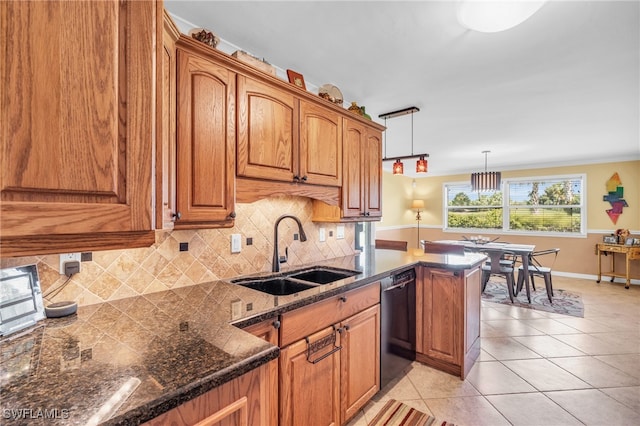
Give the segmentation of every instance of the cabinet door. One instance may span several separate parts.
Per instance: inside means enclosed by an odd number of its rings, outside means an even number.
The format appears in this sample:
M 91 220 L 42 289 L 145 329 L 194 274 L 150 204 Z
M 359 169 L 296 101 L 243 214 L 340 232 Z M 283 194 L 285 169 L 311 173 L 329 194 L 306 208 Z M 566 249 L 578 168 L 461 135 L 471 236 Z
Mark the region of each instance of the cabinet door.
M 176 152 L 176 74 L 177 70 L 176 63 L 176 43 L 180 33 L 166 11 L 164 11 L 164 26 L 161 34 L 163 42 L 161 56 L 159 60 L 158 75 L 158 91 L 161 104 L 157 111 L 158 117 L 156 125 L 157 130 L 156 165 L 156 229 L 173 229 L 174 225 L 173 221 L 176 211 L 176 170 L 175 166 Z
M 277 362 L 273 361 L 268 364 L 268 370 L 264 378 L 265 381 L 264 386 L 268 391 L 272 398 L 268 407 L 268 420 L 267 425 L 278 425 L 278 398 L 279 392 L 278 385 L 278 371 L 279 367 Z M 279 330 L 280 324 L 277 318 L 260 322 L 244 328 L 244 330 L 278 347 L 279 335 Z
M 366 134 L 366 130 L 364 126 L 356 122 L 345 120 L 343 156 L 343 176 L 342 199 L 342 216 L 346 218 L 350 218 L 363 216 L 365 211 L 365 193 L 362 191 L 365 184 L 365 176 L 363 172 L 362 165 L 366 157 L 365 152 Z
M 244 76 L 238 76 L 238 103 L 239 113 L 238 117 L 237 170 L 237 176 L 293 182 L 299 168 L 298 160 L 299 156 L 298 147 L 298 123 L 297 102 L 291 94 Z
M 155 82 L 156 25 L 161 25 L 155 2 L 121 1 L 79 2 L 40 2 L 4 1 L 0 4 L 0 46 L 3 56 L 0 66 L 0 78 L 3 88 L 0 98 L 0 140 L 1 158 L 0 193 L 2 222 L 0 230 L 2 256 L 22 255 L 151 245 L 154 241 L 152 209 Z M 46 35 L 46 41 L 36 42 L 35 34 Z
M 422 352 L 431 358 L 455 365 L 461 365 L 461 358 L 462 314 L 462 290 L 460 283 L 461 279 L 449 271 L 434 269 L 425 269 L 422 281 L 420 285 L 422 293 L 422 323 L 417 326 L 422 328 L 423 341 L 422 346 Z
M 319 426 L 340 425 L 340 350 L 327 355 L 335 348 L 332 344 L 309 356 L 307 352 L 309 345 L 306 340 L 302 339 L 282 349 L 280 355 L 280 426 L 312 425 Z M 340 335 L 332 326 L 309 336 L 309 341 L 312 346 L 322 339 L 331 335 L 336 336 L 335 346 L 340 344 Z
M 381 133 L 372 129 L 367 130 L 365 149 L 365 158 L 362 164 L 364 177 L 363 185 L 365 217 L 382 217 L 381 195 L 382 175 L 382 152 L 381 154 L 382 144 Z
M 235 196 L 235 175 L 234 171 L 235 153 L 235 102 L 236 74 L 213 62 L 209 59 L 179 48 L 178 52 L 177 159 L 177 198 L 177 210 L 181 217 L 175 222 L 175 227 L 231 226 L 233 224 Z
M 341 324 L 342 336 L 342 346 L 340 363 L 341 367 L 341 418 L 343 423 L 350 419 L 378 392 L 380 385 L 380 305 L 378 304 L 361 312 L 346 320 Z
M 339 114 L 328 109 L 300 100 L 300 165 L 299 176 L 302 181 L 308 183 L 322 185 L 341 186 L 342 182 L 342 119 Z
M 239 426 L 260 426 L 273 424 L 268 416 L 270 411 L 270 404 L 275 403 L 273 395 L 264 383 L 268 383 L 269 365 L 278 361 L 274 360 L 267 364 L 250 371 L 239 377 L 228 382 L 174 408 L 145 423 L 146 426 L 178 425 Z

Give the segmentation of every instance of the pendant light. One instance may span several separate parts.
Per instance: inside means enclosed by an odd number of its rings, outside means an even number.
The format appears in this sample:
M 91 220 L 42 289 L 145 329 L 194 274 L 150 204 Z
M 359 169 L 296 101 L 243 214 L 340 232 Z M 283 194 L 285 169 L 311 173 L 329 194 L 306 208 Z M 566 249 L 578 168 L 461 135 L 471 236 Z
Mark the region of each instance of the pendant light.
M 486 150 L 481 152 L 485 155 L 485 171 L 483 172 L 471 173 L 471 181 L 472 191 L 476 192 L 497 191 L 501 189 L 501 172 L 487 172 L 487 156 L 490 151 Z
M 426 158 L 430 156 L 427 153 L 414 155 L 413 150 L 413 114 L 420 110 L 415 106 L 400 110 L 382 114 L 379 115 L 379 118 L 383 118 L 385 121 L 385 129 L 386 127 L 386 122 L 387 118 L 392 118 L 403 115 L 411 114 L 411 155 L 407 156 L 397 156 L 388 158 L 386 155 L 386 129 L 385 132 L 385 156 L 381 161 L 394 161 L 392 171 L 394 175 L 403 175 L 404 171 L 404 166 L 401 160 L 404 159 L 418 158 L 416 165 L 416 173 L 426 173 L 428 169 L 428 164 Z

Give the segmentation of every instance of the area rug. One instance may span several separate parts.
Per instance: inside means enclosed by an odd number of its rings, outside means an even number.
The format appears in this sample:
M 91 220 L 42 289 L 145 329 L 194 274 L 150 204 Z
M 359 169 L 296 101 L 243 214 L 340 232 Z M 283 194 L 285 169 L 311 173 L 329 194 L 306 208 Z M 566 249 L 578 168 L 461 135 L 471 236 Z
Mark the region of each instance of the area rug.
M 367 426 L 431 426 L 435 423 L 435 418 L 394 399 L 390 399 L 375 417 Z
M 549 302 L 545 287 L 539 288 L 535 291 L 531 290 L 531 303 L 528 303 L 525 290 L 523 289 L 514 300 L 513 305 L 510 300 L 505 282 L 495 282 L 489 281 L 482 296 L 483 301 L 516 306 L 524 308 L 556 313 L 561 314 L 579 317 L 584 317 L 584 307 L 581 298 L 579 294 L 559 289 L 554 289 L 553 304 Z

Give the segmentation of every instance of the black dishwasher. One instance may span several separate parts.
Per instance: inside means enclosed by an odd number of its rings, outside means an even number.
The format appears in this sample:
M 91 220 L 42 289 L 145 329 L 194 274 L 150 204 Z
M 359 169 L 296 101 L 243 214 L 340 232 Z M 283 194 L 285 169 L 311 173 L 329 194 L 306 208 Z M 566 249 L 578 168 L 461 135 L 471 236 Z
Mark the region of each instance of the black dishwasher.
M 381 352 L 380 356 L 381 362 L 381 390 L 394 378 L 399 377 L 415 358 L 416 344 L 416 296 L 415 269 L 410 269 L 393 275 L 382 280 L 381 285 Z

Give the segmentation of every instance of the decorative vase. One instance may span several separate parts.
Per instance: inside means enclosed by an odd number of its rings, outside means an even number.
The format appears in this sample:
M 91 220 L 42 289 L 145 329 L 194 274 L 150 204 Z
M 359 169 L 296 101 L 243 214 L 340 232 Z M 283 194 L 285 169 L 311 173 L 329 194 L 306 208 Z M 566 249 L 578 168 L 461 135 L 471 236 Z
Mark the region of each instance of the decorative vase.
M 361 109 L 357 104 L 357 102 L 351 102 L 351 106 L 349 106 L 348 110 L 359 115 L 362 115 L 362 111 Z
M 361 106 L 360 108 L 361 114 L 363 117 L 369 120 L 371 120 L 371 116 L 366 113 L 365 106 Z

